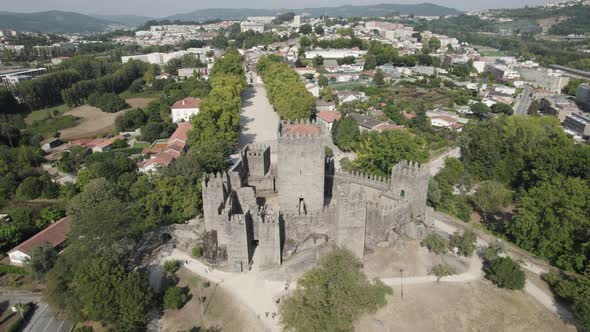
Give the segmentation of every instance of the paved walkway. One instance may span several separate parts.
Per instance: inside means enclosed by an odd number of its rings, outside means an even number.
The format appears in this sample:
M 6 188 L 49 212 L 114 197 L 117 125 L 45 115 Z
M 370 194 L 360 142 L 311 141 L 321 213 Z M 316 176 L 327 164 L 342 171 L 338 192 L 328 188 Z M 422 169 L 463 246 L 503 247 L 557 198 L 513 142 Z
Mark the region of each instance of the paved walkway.
M 252 85 L 247 88 L 242 97 L 242 111 L 240 117 L 240 121 L 241 129 L 238 144 L 240 149 L 249 144 L 266 144 L 271 146 L 271 161 L 276 162 L 276 156 L 279 122 L 279 117 L 270 103 L 267 98 L 265 87 L 262 85 Z

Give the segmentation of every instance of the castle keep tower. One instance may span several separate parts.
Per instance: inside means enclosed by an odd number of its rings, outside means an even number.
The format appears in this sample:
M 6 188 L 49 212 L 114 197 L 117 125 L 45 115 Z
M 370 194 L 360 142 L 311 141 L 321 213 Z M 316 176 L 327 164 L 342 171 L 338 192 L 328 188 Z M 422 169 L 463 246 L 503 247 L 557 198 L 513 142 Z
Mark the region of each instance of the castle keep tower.
M 300 121 L 296 123 L 285 123 L 280 127 L 278 150 L 278 179 L 279 205 L 283 211 L 299 214 L 305 214 L 323 209 L 324 203 L 325 159 L 325 153 L 322 135 L 322 128 L 314 123 Z
M 421 165 L 416 162 L 410 162 L 403 160 L 392 168 L 390 187 L 390 191 L 394 196 L 398 195 L 402 199 L 408 200 L 409 207 L 413 218 L 419 220 L 424 221 L 426 212 L 426 203 L 429 177 L 429 173 L 427 165 Z

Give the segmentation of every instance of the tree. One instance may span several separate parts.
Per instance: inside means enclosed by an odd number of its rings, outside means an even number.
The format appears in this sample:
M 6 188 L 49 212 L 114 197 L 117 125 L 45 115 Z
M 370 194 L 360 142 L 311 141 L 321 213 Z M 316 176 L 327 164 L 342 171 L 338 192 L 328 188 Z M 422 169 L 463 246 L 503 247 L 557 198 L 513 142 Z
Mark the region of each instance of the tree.
M 499 257 L 485 265 L 483 269 L 485 274 L 485 277 L 501 288 L 506 288 L 516 290 L 520 290 L 524 288 L 526 280 L 525 274 L 518 263 L 514 261 L 508 256 L 504 257 Z
M 428 41 L 428 46 L 430 50 L 435 51 L 439 50 L 441 47 L 442 46 L 440 40 L 436 37 L 432 36 Z
M 90 180 L 84 187 L 82 192 L 73 198 L 70 202 L 67 209 L 67 214 L 75 219 L 87 210 L 92 209 L 97 206 L 100 202 L 110 200 L 116 199 L 116 187 L 105 179 L 103 178 Z
M 352 330 L 354 321 L 363 314 L 373 312 L 386 304 L 386 294 L 392 294 L 393 290 L 378 280 L 370 282 L 360 268 L 360 261 L 349 251 L 345 249 L 335 249 L 320 259 L 317 267 L 307 272 L 298 280 L 296 289 L 292 295 L 280 303 L 281 322 L 285 330 L 294 331 L 347 331 Z
M 383 86 L 385 83 L 384 78 L 384 74 L 383 70 L 379 69 L 378 68 L 375 72 L 374 77 L 373 79 L 375 84 L 378 86 Z
M 391 130 L 378 133 L 373 131 L 363 135 L 356 151 L 358 156 L 354 163 L 358 169 L 366 173 L 381 176 L 388 176 L 391 172 L 392 167 L 403 160 L 414 161 L 422 163 L 426 161 L 428 157 L 428 153 L 426 149 L 426 143 L 422 138 L 413 135 L 406 131 L 396 130 Z
M 450 248 L 457 248 L 459 254 L 468 257 L 472 255 L 476 248 L 476 236 L 474 232 L 468 229 L 462 233 L 456 232 L 452 235 L 449 244 Z
M 486 114 L 490 112 L 490 109 L 486 104 L 479 102 L 472 105 L 471 104 L 471 109 L 473 113 L 480 116 Z
M 299 27 L 299 33 L 304 35 L 308 35 L 312 33 L 312 26 L 309 24 L 304 24 Z
M 325 31 L 324 32 L 324 28 L 320 25 L 316 25 L 314 28 L 314 30 L 316 34 L 321 36 L 322 35 L 323 35 Z
M 354 150 L 359 142 L 360 138 L 360 132 L 358 128 L 358 125 L 355 120 L 351 117 L 343 117 L 335 123 L 332 130 L 332 134 L 334 142 L 342 151 L 349 151 Z
M 309 37 L 305 36 L 302 36 L 300 39 L 300 46 L 301 48 L 305 48 L 311 45 L 311 41 Z
M 57 253 L 53 248 L 48 245 L 42 245 L 32 249 L 30 253 L 31 258 L 28 264 L 31 270 L 32 276 L 36 279 L 42 279 L 45 275 L 52 268 L 57 257 Z
M 323 88 L 327 87 L 329 83 L 329 79 L 326 76 L 320 75 L 318 79 L 318 85 Z
M 420 243 L 421 246 L 428 248 L 428 250 L 437 254 L 443 254 L 447 252 L 449 247 L 448 241 L 439 235 L 435 233 L 431 233 L 424 238 Z
M 508 205 L 511 201 L 512 196 L 510 191 L 503 184 L 496 181 L 484 181 L 479 184 L 471 200 L 480 212 L 485 222 L 488 223 L 488 216 L 492 215 L 500 211 L 504 207 Z
M 512 115 L 514 112 L 512 106 L 509 105 L 501 102 L 498 102 L 492 106 L 492 109 L 493 113 L 502 113 L 508 115 Z
M 336 102 L 337 100 L 337 94 L 336 90 L 331 87 L 328 86 L 320 90 L 319 97 L 323 100 L 329 102 Z
M 324 58 L 322 56 L 318 55 L 313 59 L 313 66 L 316 68 L 323 66 L 324 62 Z
M 453 267 L 447 264 L 442 263 L 436 265 L 432 267 L 432 272 L 437 278 L 437 282 L 440 282 L 441 278 L 445 277 L 446 276 L 455 275 L 457 270 Z
M 179 287 L 171 287 L 166 290 L 163 301 L 164 308 L 170 310 L 176 310 L 182 308 L 188 300 L 188 289 Z

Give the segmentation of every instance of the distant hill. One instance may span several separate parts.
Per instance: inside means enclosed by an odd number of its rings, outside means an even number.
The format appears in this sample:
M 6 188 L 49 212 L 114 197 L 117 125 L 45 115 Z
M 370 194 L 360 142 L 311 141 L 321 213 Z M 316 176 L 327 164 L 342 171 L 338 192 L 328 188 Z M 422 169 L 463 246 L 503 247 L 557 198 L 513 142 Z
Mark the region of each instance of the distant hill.
M 132 15 L 90 15 L 98 19 L 113 22 L 118 23 L 125 26 L 134 27 L 139 26 L 143 24 L 147 21 L 155 19 L 152 17 Z
M 45 11 L 47 12 L 25 13 L 0 12 L 0 28 L 8 28 L 15 29 L 19 31 L 37 32 L 58 33 L 93 32 L 98 32 L 106 30 L 109 26 L 117 23 L 82 14 L 70 12 L 58 11 Z
M 420 4 L 384 4 L 355 6 L 349 5 L 334 7 L 304 8 L 302 9 L 244 9 L 224 8 L 204 9 L 182 14 L 173 15 L 164 18 L 170 20 L 193 21 L 202 21 L 214 19 L 224 19 L 228 20 L 237 19 L 243 19 L 249 16 L 270 16 L 287 12 L 294 12 L 298 14 L 307 13 L 314 17 L 325 15 L 332 17 L 371 16 L 381 16 L 395 12 L 403 15 L 432 16 L 458 15 L 462 13 L 455 9 L 434 4 L 428 3 Z

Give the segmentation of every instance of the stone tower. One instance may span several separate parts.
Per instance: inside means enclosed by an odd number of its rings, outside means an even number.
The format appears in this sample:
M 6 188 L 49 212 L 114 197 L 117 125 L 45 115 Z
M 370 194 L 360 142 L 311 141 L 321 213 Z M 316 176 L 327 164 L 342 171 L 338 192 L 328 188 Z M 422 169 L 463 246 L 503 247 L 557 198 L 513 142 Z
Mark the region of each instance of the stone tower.
M 416 220 L 424 221 L 426 217 L 426 204 L 429 176 L 429 171 L 427 165 L 421 165 L 415 162 L 409 162 L 404 160 L 393 167 L 391 177 L 390 190 L 393 195 L 409 201 L 410 210 L 412 215 L 411 217 Z
M 255 145 L 251 144 L 244 150 L 245 158 L 247 162 L 248 175 L 255 177 L 264 177 L 269 172 L 270 168 L 271 159 L 270 152 L 270 147 L 266 145 Z
M 221 218 L 226 200 L 229 194 L 225 173 L 222 174 L 218 173 L 216 174 L 206 174 L 203 179 L 202 188 L 203 212 L 206 229 L 210 230 L 215 228 L 215 223 L 219 222 Z
M 279 205 L 283 211 L 298 214 L 305 214 L 323 209 L 324 205 L 325 153 L 322 132 L 322 128 L 314 123 L 306 122 L 282 124 L 279 135 L 278 150 L 278 179 Z

